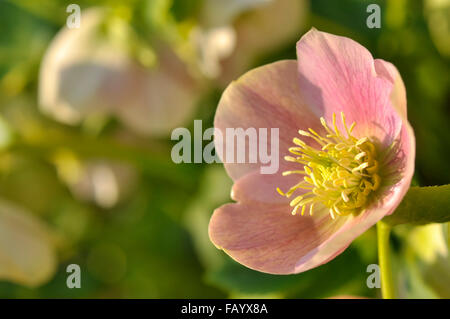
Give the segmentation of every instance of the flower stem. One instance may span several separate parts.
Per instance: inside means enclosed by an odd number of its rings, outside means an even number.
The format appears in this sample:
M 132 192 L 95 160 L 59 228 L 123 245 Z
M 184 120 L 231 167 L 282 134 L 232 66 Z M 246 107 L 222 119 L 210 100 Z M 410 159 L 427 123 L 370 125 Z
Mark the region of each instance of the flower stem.
M 380 220 L 377 224 L 378 252 L 378 256 L 381 275 L 381 283 L 382 299 L 395 299 L 395 292 L 392 271 L 390 254 L 389 243 L 389 239 L 390 235 L 391 227 L 385 223 Z

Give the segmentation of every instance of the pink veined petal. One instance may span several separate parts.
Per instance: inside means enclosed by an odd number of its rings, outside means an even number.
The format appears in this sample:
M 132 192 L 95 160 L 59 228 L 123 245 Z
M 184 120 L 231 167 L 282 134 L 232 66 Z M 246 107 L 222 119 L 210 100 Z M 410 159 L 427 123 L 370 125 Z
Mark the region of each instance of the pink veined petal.
M 333 112 L 338 116 L 343 110 L 349 126 L 353 121 L 357 124 L 354 131 L 356 137 L 366 136 L 378 139 L 384 146 L 389 145 L 399 134 L 402 122 L 395 109 L 392 102 L 403 99 L 400 92 L 394 100 L 390 100 L 394 88 L 402 90 L 400 85 L 395 86 L 392 80 L 393 72 L 392 67 L 380 62 L 375 62 L 369 51 L 358 43 L 348 38 L 334 35 L 312 29 L 301 38 L 297 44 L 298 65 L 300 74 L 300 86 L 306 102 L 319 115 L 323 115 L 330 126 Z M 342 129 L 340 119 L 337 126 Z
M 400 115 L 405 119 L 407 118 L 407 106 L 406 89 L 400 74 L 396 67 L 392 63 L 385 61 L 381 59 L 375 59 L 374 62 L 375 68 L 377 73 L 380 77 L 384 77 L 390 81 L 394 85 L 391 94 L 391 100 L 392 104 Z
M 289 203 L 295 196 L 289 199 L 279 194 L 276 189 L 278 187 L 285 192 L 303 179 L 303 175 L 294 174 L 287 176 L 282 176 L 283 168 L 281 168 L 278 173 L 264 175 L 257 171 L 250 172 L 240 178 L 234 183 L 231 194 L 232 199 L 238 202 L 242 202 L 249 203 L 253 202 L 271 204 L 283 204 L 288 205 Z M 300 195 L 302 190 L 297 190 L 295 194 Z
M 295 267 L 299 259 L 306 255 L 317 247 L 337 229 L 341 221 L 333 221 L 326 212 L 317 212 L 313 217 L 307 216 L 294 216 L 290 214 L 290 207 L 285 205 L 269 205 L 250 203 L 252 204 L 241 203 L 243 204 L 227 204 L 217 209 L 212 216 L 209 226 L 209 235 L 211 240 L 217 248 L 222 249 L 236 261 L 252 269 L 273 274 L 291 274 L 296 272 Z
M 252 128 L 266 128 L 270 136 L 270 128 L 279 128 L 279 163 L 284 162 L 283 157 L 288 154 L 288 149 L 292 144 L 293 137 L 297 136 L 299 128 L 316 128 L 321 125 L 318 119 L 303 102 L 303 98 L 300 93 L 298 77 L 297 64 L 295 60 L 285 60 L 263 66 L 250 71 L 236 81 L 230 84 L 223 94 L 218 106 L 216 113 L 214 125 L 225 136 L 226 128 L 241 128 L 245 129 Z M 224 137 L 224 144 L 216 140 L 216 150 L 221 158 L 230 177 L 235 180 L 248 173 L 259 168 L 262 163 L 232 163 L 223 156 L 227 143 Z M 246 154 L 250 153 L 246 142 Z M 269 153 L 271 147 L 267 146 Z

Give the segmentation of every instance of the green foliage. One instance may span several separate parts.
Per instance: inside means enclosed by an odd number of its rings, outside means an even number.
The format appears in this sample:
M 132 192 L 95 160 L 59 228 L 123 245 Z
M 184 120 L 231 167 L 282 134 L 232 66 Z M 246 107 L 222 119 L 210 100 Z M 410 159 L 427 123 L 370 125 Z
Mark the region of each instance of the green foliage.
M 420 225 L 432 223 L 444 223 L 450 221 L 450 185 L 446 185 L 442 186 L 418 187 L 411 187 L 399 206 L 396 210 L 395 213 L 383 219 L 387 223 L 393 226 L 406 223 L 414 225 Z

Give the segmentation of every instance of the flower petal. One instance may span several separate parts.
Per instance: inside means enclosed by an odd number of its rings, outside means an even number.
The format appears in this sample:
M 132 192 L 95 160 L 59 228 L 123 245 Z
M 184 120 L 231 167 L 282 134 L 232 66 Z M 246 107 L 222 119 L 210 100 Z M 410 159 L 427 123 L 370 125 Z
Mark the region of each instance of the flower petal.
M 223 250 L 238 262 L 250 268 L 267 273 L 278 274 L 290 274 L 296 272 L 295 266 L 300 259 L 318 246 L 339 226 L 340 222 L 331 220 L 328 214 L 317 212 L 314 217 L 306 216 L 294 216 L 290 214 L 290 207 L 285 205 L 260 205 L 253 203 L 249 204 L 227 204 L 217 209 L 212 216 L 209 226 L 209 235 L 211 240 L 218 248 Z
M 296 174 L 286 176 L 282 176 L 283 169 L 280 169 L 278 173 L 274 174 L 263 175 L 258 171 L 254 171 L 243 176 L 234 183 L 231 194 L 232 199 L 236 201 L 248 203 L 252 202 L 272 204 L 283 204 L 288 205 L 293 198 L 289 199 L 284 196 L 282 196 L 276 191 L 277 187 L 284 191 L 289 190 L 293 185 L 297 184 L 302 177 Z M 300 190 L 296 190 L 296 195 L 300 195 Z
M 229 85 L 223 94 L 217 109 L 214 124 L 215 128 L 221 131 L 224 136 L 226 128 L 267 128 L 270 133 L 270 128 L 279 128 L 279 141 L 280 159 L 288 154 L 288 149 L 292 144 L 292 138 L 298 135 L 297 131 L 301 128 L 316 128 L 321 123 L 303 102 L 298 83 L 298 77 L 297 64 L 295 60 L 285 60 L 263 66 L 248 72 L 238 80 Z M 223 151 L 228 146 L 224 137 L 223 142 L 216 140 L 216 150 L 223 161 L 228 174 L 235 180 L 248 173 L 259 168 L 262 163 L 232 163 L 223 157 Z M 249 151 L 248 143 L 246 143 L 246 155 Z
M 392 104 L 397 111 L 403 118 L 407 118 L 407 110 L 406 89 L 400 74 L 396 67 L 392 63 L 379 59 L 374 59 L 375 67 L 377 73 L 380 77 L 384 77 L 390 81 L 393 85 L 393 89 L 391 93 L 391 100 Z
M 64 123 L 74 125 L 79 123 L 86 115 L 108 109 L 117 99 L 119 90 L 105 92 L 108 82 L 117 82 L 120 78 L 120 70 L 127 67 L 129 62 L 123 49 L 118 46 L 107 41 L 99 35 L 99 29 L 106 16 L 105 10 L 98 8 L 93 8 L 83 11 L 81 28 L 76 29 L 62 28 L 50 44 L 45 53 L 40 66 L 38 96 L 40 109 L 45 113 Z
M 29 287 L 36 287 L 49 281 L 56 271 L 57 265 L 57 259 L 55 245 L 55 239 L 50 229 L 40 220 L 29 212 L 6 201 L 0 199 L 0 280 L 5 280 Z
M 121 122 L 130 129 L 144 136 L 165 136 L 175 128 L 185 125 L 192 117 L 196 107 L 203 93 L 203 86 L 197 79 L 190 74 L 188 67 L 167 44 L 159 44 L 152 47 L 158 55 L 158 64 L 150 68 L 143 67 L 135 63 L 121 70 L 121 80 L 108 87 L 110 93 L 118 90 L 121 94 L 121 100 L 116 101 L 115 112 Z
M 338 114 L 343 111 L 349 124 L 356 122 L 356 126 L 354 132 L 357 137 L 369 136 L 377 139 L 384 145 L 389 145 L 401 130 L 401 121 L 391 100 L 391 94 L 395 86 L 392 80 L 388 75 L 392 76 L 392 68 L 379 62 L 375 63 L 373 58 L 368 50 L 356 42 L 348 38 L 334 35 L 312 29 L 300 39 L 297 45 L 297 50 L 301 89 L 304 94 L 306 103 L 320 115 L 324 116 L 328 123 L 331 123 L 332 113 Z M 396 99 L 401 100 L 402 98 L 399 93 Z M 381 71 L 381 75 L 376 73 Z M 342 127 L 338 122 L 338 127 Z

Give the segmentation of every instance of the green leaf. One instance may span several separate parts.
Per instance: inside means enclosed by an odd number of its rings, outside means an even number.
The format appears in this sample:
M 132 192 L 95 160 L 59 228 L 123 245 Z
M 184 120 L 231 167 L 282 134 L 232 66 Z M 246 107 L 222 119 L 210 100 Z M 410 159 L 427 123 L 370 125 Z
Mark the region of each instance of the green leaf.
M 411 187 L 400 204 L 399 206 L 393 214 L 383 219 L 383 221 L 392 226 L 400 224 L 405 224 L 422 225 L 432 223 L 439 223 L 450 222 L 450 183 L 449 185 L 426 187 Z

